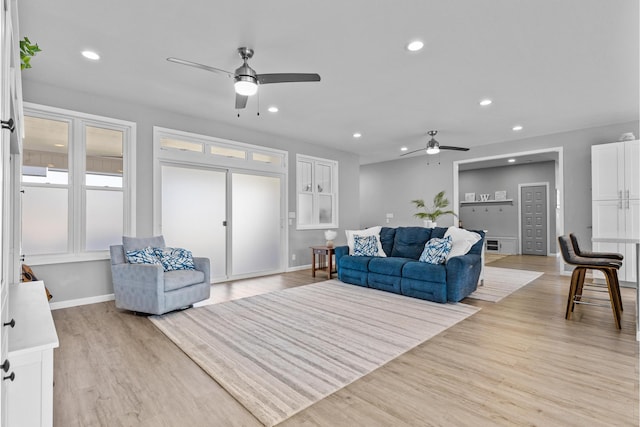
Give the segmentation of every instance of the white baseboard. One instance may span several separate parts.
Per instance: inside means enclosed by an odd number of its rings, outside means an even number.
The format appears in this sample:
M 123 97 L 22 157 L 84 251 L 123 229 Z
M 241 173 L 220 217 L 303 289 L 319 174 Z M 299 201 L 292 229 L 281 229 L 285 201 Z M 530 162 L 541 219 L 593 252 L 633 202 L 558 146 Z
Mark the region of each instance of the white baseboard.
M 286 272 L 300 271 L 302 270 L 311 269 L 311 264 L 307 264 L 309 265 L 306 265 L 290 267 L 287 268 Z
M 69 300 L 57 302 L 53 302 L 49 303 L 51 310 L 55 310 L 60 309 L 97 303 L 114 300 L 115 299 L 114 294 L 110 294 L 106 295 L 103 295 L 91 297 Z

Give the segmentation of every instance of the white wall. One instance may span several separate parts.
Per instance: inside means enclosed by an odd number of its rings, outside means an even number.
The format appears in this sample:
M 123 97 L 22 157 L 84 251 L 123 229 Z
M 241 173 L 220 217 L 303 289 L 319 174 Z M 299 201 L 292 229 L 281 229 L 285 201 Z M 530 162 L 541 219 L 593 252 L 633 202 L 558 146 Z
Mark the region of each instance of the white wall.
M 339 161 L 339 212 L 340 228 L 337 243 L 345 242 L 343 230 L 359 227 L 359 164 L 357 156 L 353 154 L 325 148 L 300 141 L 295 141 L 244 129 L 240 118 L 237 128 L 216 122 L 214 118 L 208 120 L 185 116 L 145 105 L 134 105 L 114 99 L 96 98 L 89 94 L 71 91 L 26 80 L 23 84 L 23 93 L 25 101 L 136 122 L 137 126 L 137 216 L 137 236 L 148 236 L 152 234 L 152 131 L 154 125 L 289 151 L 289 211 L 294 211 L 296 206 L 295 177 L 295 159 L 297 153 L 335 160 Z M 113 293 L 108 261 L 99 261 L 34 267 L 35 274 L 45 281 L 54 297 L 52 303 Z M 323 230 L 297 231 L 294 226 L 289 226 L 289 267 L 293 267 L 310 264 L 310 246 L 324 243 Z M 291 260 L 291 254 L 296 254 L 296 261 Z
M 632 132 L 638 136 L 639 123 L 635 121 L 626 123 L 522 139 L 476 147 L 467 152 L 448 152 L 442 151 L 439 160 L 435 157 L 420 156 L 361 166 L 360 175 L 360 226 L 387 225 L 391 226 L 422 225 L 421 221 L 413 217 L 415 210 L 410 201 L 417 198 L 431 200 L 438 191 L 445 190 L 453 206 L 453 161 L 530 151 L 544 148 L 563 147 L 564 175 L 564 215 L 565 233 L 572 232 L 577 234 L 581 242 L 590 242 L 591 234 L 591 145 L 601 144 L 616 141 L 623 132 Z M 438 220 L 438 225 L 446 226 L 454 223 L 455 217 L 447 216 Z M 394 218 L 387 224 L 385 218 L 385 213 L 394 213 Z

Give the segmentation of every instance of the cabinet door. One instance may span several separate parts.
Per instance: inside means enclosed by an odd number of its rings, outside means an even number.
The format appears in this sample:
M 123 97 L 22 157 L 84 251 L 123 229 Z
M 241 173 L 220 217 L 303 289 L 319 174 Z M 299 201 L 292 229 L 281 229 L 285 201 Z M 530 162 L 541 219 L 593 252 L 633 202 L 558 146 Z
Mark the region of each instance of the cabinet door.
M 631 199 L 640 199 L 640 140 L 630 141 L 624 143 L 625 176 L 625 192 L 624 197 Z
M 614 200 L 594 201 L 592 204 L 592 233 L 593 237 L 598 237 L 617 238 L 622 236 L 625 225 L 625 219 L 624 200 Z
M 623 189 L 624 173 L 624 148 L 623 143 L 612 143 L 610 144 L 595 145 L 591 147 L 592 151 L 592 200 L 613 200 L 621 198 Z
M 622 237 L 640 239 L 640 200 L 636 199 L 637 200 L 624 200 L 625 212 L 625 225 L 624 232 Z

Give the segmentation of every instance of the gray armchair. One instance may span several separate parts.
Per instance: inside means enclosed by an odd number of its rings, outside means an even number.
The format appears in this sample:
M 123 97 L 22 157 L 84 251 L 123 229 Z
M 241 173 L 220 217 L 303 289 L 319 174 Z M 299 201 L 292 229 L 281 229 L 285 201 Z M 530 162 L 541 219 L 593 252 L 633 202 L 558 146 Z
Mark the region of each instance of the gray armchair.
M 188 270 L 164 271 L 162 265 L 144 264 L 131 264 L 127 262 L 126 251 L 141 249 L 148 247 L 165 248 L 164 236 L 158 236 L 147 238 L 135 238 L 123 236 L 123 245 L 110 246 L 111 268 L 116 307 L 137 312 L 160 315 L 178 309 L 188 307 L 194 303 L 210 298 L 210 262 L 208 258 L 193 258 L 195 270 Z

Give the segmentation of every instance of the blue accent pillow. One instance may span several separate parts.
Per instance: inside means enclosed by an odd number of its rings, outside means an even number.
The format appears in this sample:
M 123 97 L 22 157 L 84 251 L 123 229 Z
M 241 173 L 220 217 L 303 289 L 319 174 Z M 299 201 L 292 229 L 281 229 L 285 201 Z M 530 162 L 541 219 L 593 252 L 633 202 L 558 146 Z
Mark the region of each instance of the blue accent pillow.
M 162 264 L 164 271 L 187 270 L 195 270 L 195 266 L 193 261 L 192 252 L 188 250 L 180 248 L 168 248 L 154 248 L 155 254 Z
M 425 245 L 425 247 L 419 259 L 420 262 L 424 262 L 432 264 L 443 264 L 452 247 L 452 240 L 450 236 L 443 238 L 431 238 Z
M 126 255 L 127 261 L 131 264 L 148 264 L 161 265 L 160 260 L 156 257 L 154 249 L 150 247 L 145 247 L 147 248 L 126 251 Z
M 368 236 L 364 236 L 354 235 L 354 245 L 353 256 L 378 256 L 378 251 L 377 239 L 375 235 Z

